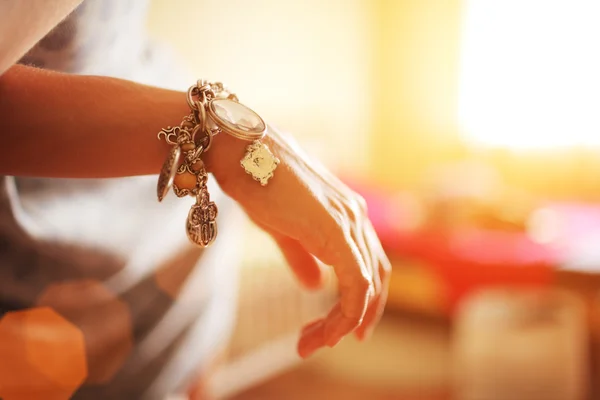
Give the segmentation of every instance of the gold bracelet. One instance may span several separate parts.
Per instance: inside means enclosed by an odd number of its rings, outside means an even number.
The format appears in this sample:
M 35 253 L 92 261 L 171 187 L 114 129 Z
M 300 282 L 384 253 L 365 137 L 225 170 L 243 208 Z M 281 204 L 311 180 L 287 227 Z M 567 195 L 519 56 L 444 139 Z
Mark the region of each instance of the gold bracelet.
M 197 202 L 191 207 L 186 224 L 186 232 L 190 241 L 202 247 L 206 247 L 213 243 L 217 235 L 217 227 L 216 220 L 218 212 L 216 205 L 212 202 L 207 188 L 208 174 L 204 166 L 201 156 L 210 149 L 213 137 L 219 133 L 224 132 L 238 139 L 254 142 L 247 147 L 245 155 L 240 162 L 245 171 L 264 186 L 273 177 L 274 171 L 279 163 L 279 159 L 273 155 L 268 147 L 260 141 L 266 133 L 267 128 L 265 123 L 257 113 L 240 103 L 236 95 L 232 93 L 220 82 L 212 83 L 200 79 L 196 84 L 189 88 L 187 94 L 187 102 L 192 111 L 182 119 L 180 126 L 163 128 L 158 134 L 158 138 L 164 140 L 173 146 L 166 159 L 160 172 L 157 184 L 157 194 L 159 202 L 166 196 L 171 186 L 177 197 L 195 196 Z

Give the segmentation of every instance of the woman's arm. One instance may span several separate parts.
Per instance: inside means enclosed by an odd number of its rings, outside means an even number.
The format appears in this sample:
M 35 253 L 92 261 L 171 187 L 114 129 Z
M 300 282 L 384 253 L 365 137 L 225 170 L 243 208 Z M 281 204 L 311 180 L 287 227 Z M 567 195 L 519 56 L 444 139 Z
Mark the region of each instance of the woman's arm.
M 74 177 L 78 178 L 115 177 L 158 173 L 169 149 L 165 142 L 157 139 L 156 135 L 163 127 L 178 125 L 184 115 L 189 113 L 184 92 L 172 91 L 107 77 L 69 75 L 21 66 L 13 66 L 0 79 L 0 134 L 3 142 L 0 148 L 0 174 L 46 177 Z M 209 157 L 213 152 L 216 160 L 220 160 L 219 153 L 223 153 L 222 146 L 215 146 L 207 155 L 210 170 L 217 168 Z M 244 147 L 241 143 L 229 140 L 228 147 Z M 227 169 L 228 163 L 223 161 L 223 169 Z M 220 137 L 221 142 L 228 140 L 224 137 Z
M 268 186 L 263 187 L 246 174 L 239 164 L 247 143 L 225 134 L 218 134 L 203 160 L 222 188 L 241 205 L 250 217 L 276 240 L 293 270 L 302 282 L 309 287 L 318 287 L 322 281 L 322 271 L 314 257 L 332 266 L 339 281 L 340 300 L 328 315 L 308 325 L 302 331 L 298 346 L 298 353 L 305 358 L 321 347 L 333 347 L 345 336 L 353 332 L 361 339 L 367 337 L 379 320 L 386 302 L 390 265 L 367 215 L 364 201 L 324 168 L 320 163 L 304 154 L 292 137 L 269 128 L 264 140 L 281 162 Z M 178 124 L 189 111 L 184 93 L 150 87 L 112 78 L 64 75 L 16 65 L 0 77 L 0 134 L 4 140 L 0 148 L 0 174 L 29 175 L 44 177 L 112 177 L 158 173 L 169 147 L 155 137 L 164 126 Z
M 156 139 L 156 134 L 166 125 L 176 125 L 188 111 L 184 94 L 105 77 L 69 75 L 16 65 L 9 69 L 0 79 L 0 134 L 4 143 L 0 148 L 0 175 L 27 175 L 43 177 L 115 177 L 157 173 L 168 151 L 166 144 Z

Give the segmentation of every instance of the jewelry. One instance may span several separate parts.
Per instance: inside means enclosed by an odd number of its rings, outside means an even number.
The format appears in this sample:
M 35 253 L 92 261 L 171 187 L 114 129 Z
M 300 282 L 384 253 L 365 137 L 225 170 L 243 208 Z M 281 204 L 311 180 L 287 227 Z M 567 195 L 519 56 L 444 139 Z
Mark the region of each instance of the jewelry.
M 277 157 L 274 156 L 266 145 L 257 140 L 247 147 L 247 151 L 244 157 L 240 162 L 245 171 L 249 174 L 263 186 L 267 185 L 269 179 L 273 177 L 276 168 L 280 161 Z
M 157 196 L 160 203 L 168 193 L 168 191 L 172 185 L 174 180 L 181 153 L 181 148 L 178 146 L 173 146 L 167 158 L 164 163 L 159 176 L 157 186 Z
M 245 171 L 264 186 L 272 177 L 280 161 L 261 140 L 266 133 L 267 126 L 260 116 L 249 108 L 240 103 L 236 95 L 232 93 L 221 83 L 210 83 L 204 80 L 200 80 L 189 88 L 187 94 L 187 102 L 191 109 L 191 113 L 183 118 L 180 126 L 163 128 L 158 134 L 158 139 L 163 139 L 173 147 L 164 163 L 159 175 L 157 185 L 157 196 L 159 201 L 163 200 L 172 186 L 177 197 L 194 196 L 196 201 L 189 211 L 186 223 L 186 233 L 190 241 L 202 247 L 208 247 L 217 237 L 217 227 L 216 220 L 218 212 L 217 206 L 211 201 L 207 186 L 208 175 L 201 157 L 211 147 L 213 135 L 224 132 L 236 138 L 253 142 L 246 150 L 246 154 L 240 162 Z
M 207 247 L 215 240 L 217 233 L 217 228 L 216 219 L 218 210 L 214 202 L 210 202 L 210 196 L 206 184 L 208 176 L 204 171 L 198 195 L 196 197 L 196 203 L 191 207 L 186 224 L 186 232 L 189 239 L 194 243 L 198 244 L 203 247 Z
M 207 103 L 206 111 L 211 120 L 216 125 L 218 132 L 224 132 L 238 139 L 254 142 L 248 146 L 244 158 L 239 162 L 245 171 L 264 186 L 267 185 L 269 179 L 274 176 L 274 171 L 281 160 L 274 156 L 268 147 L 260 141 L 266 133 L 267 127 L 265 123 L 258 114 L 246 106 L 238 102 L 236 96 L 235 99 L 227 98 L 218 98 L 211 100 Z

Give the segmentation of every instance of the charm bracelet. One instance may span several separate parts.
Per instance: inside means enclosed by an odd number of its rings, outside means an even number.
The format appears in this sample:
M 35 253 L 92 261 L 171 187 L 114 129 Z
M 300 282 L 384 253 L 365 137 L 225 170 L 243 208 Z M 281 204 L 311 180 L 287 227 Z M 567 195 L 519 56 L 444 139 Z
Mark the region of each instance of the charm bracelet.
M 217 206 L 211 201 L 207 186 L 208 176 L 201 156 L 210 149 L 213 137 L 219 133 L 223 132 L 239 139 L 252 142 L 246 149 L 246 153 L 240 162 L 245 171 L 263 186 L 272 178 L 279 161 L 265 144 L 260 141 L 266 133 L 267 128 L 265 123 L 257 113 L 240 103 L 236 95 L 232 93 L 219 82 L 213 83 L 200 79 L 196 84 L 188 88 L 187 101 L 191 111 L 182 121 L 179 126 L 163 128 L 158 134 L 158 139 L 163 139 L 172 146 L 159 174 L 157 185 L 158 200 L 162 201 L 172 187 L 177 197 L 194 196 L 196 200 L 189 211 L 186 223 L 186 233 L 191 242 L 201 247 L 206 247 L 213 243 L 217 235 Z

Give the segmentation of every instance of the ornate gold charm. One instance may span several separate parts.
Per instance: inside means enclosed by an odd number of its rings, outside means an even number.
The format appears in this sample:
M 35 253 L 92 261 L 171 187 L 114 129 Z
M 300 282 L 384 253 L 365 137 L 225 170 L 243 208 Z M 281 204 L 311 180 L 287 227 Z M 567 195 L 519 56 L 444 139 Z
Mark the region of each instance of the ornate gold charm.
M 178 146 L 173 146 L 170 152 L 163 165 L 158 179 L 157 186 L 157 194 L 159 202 L 164 199 L 173 183 L 178 166 L 179 161 L 181 154 L 181 148 Z
M 186 232 L 189 239 L 194 243 L 202 247 L 207 247 L 216 239 L 217 233 L 217 225 L 216 221 L 218 210 L 214 202 L 210 202 L 210 197 L 204 178 L 203 180 L 204 183 L 200 185 L 200 189 L 196 199 L 196 203 L 191 207 L 186 224 Z
M 259 141 L 256 141 L 247 147 L 247 151 L 240 163 L 247 173 L 251 175 L 254 179 L 260 182 L 263 186 L 267 185 L 269 179 L 273 177 L 276 168 L 280 161 L 277 157 L 275 157 L 269 149 L 268 146 Z
M 178 126 L 174 127 L 169 127 L 161 129 L 157 136 L 159 140 L 163 138 L 164 138 L 167 143 L 173 145 L 177 145 L 177 139 L 182 129 Z

